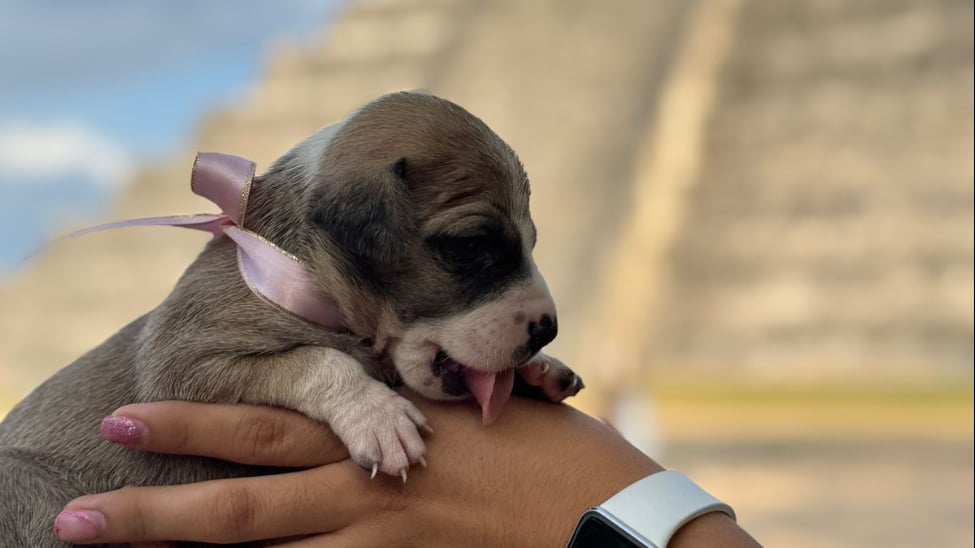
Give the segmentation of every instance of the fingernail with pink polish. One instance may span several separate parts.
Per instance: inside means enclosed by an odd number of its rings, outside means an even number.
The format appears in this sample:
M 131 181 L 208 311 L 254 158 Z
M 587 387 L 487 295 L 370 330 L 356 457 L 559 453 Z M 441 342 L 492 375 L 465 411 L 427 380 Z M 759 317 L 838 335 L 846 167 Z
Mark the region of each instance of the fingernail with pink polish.
M 56 518 L 54 524 L 54 532 L 59 540 L 71 542 L 77 542 L 95 539 L 104 531 L 106 522 L 103 514 L 96 511 L 63 511 Z
M 100 432 L 103 438 L 107 440 L 121 445 L 132 446 L 140 445 L 144 441 L 146 432 L 146 426 L 142 422 L 123 416 L 110 415 L 104 418 L 101 423 Z

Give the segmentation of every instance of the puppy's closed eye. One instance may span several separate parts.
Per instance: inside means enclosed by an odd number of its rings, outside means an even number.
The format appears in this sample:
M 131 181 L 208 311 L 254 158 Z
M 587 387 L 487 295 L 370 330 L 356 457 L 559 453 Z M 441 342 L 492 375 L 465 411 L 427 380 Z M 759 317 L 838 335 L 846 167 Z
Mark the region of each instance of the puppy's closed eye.
M 517 269 L 523 260 L 519 245 L 496 230 L 490 230 L 482 233 L 467 235 L 453 235 L 443 234 L 429 238 L 428 243 L 438 254 L 447 270 L 460 275 L 466 275 L 488 271 L 496 275 L 506 273 Z
M 482 255 L 489 255 L 484 259 L 493 260 L 494 258 L 489 247 L 490 243 L 485 235 L 476 235 L 474 236 L 459 237 L 453 236 L 441 236 L 434 239 L 434 246 L 442 255 L 446 259 L 451 262 L 458 263 L 467 263 L 476 260 Z

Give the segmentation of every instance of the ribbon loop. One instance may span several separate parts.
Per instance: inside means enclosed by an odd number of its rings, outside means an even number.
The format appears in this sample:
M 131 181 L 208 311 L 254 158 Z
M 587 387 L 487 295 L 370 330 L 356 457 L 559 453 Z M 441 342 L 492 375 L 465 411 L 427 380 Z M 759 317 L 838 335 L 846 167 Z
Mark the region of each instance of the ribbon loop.
M 242 227 L 251 185 L 256 167 L 255 163 L 240 157 L 220 153 L 204 152 L 198 154 L 194 163 L 191 179 L 191 188 L 194 193 L 211 201 L 221 208 L 222 213 L 238 225 Z

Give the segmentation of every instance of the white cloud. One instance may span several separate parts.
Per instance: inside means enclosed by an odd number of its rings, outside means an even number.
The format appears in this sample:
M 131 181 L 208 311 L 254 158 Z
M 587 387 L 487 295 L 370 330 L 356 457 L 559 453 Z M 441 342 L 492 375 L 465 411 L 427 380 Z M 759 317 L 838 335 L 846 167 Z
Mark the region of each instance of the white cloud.
M 31 184 L 40 181 L 55 181 L 60 178 L 83 176 L 100 185 L 115 187 L 125 183 L 131 172 L 131 161 L 120 146 L 89 128 L 76 124 L 63 123 L 46 125 L 16 124 L 0 126 L 0 180 L 8 184 Z

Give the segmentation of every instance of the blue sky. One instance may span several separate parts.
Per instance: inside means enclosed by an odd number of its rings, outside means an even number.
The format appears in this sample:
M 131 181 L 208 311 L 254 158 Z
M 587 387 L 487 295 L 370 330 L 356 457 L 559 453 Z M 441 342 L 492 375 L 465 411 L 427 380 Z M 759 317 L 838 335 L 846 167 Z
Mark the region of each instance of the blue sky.
M 160 0 L 153 2 L 125 0 L 0 0 L 0 241 L 0 273 L 17 268 L 24 256 L 55 230 L 67 211 L 72 221 L 104 211 L 109 197 L 140 162 L 159 156 L 189 139 L 204 113 L 216 105 L 230 103 L 245 86 L 257 77 L 270 41 L 306 42 L 341 6 L 340 0 Z

